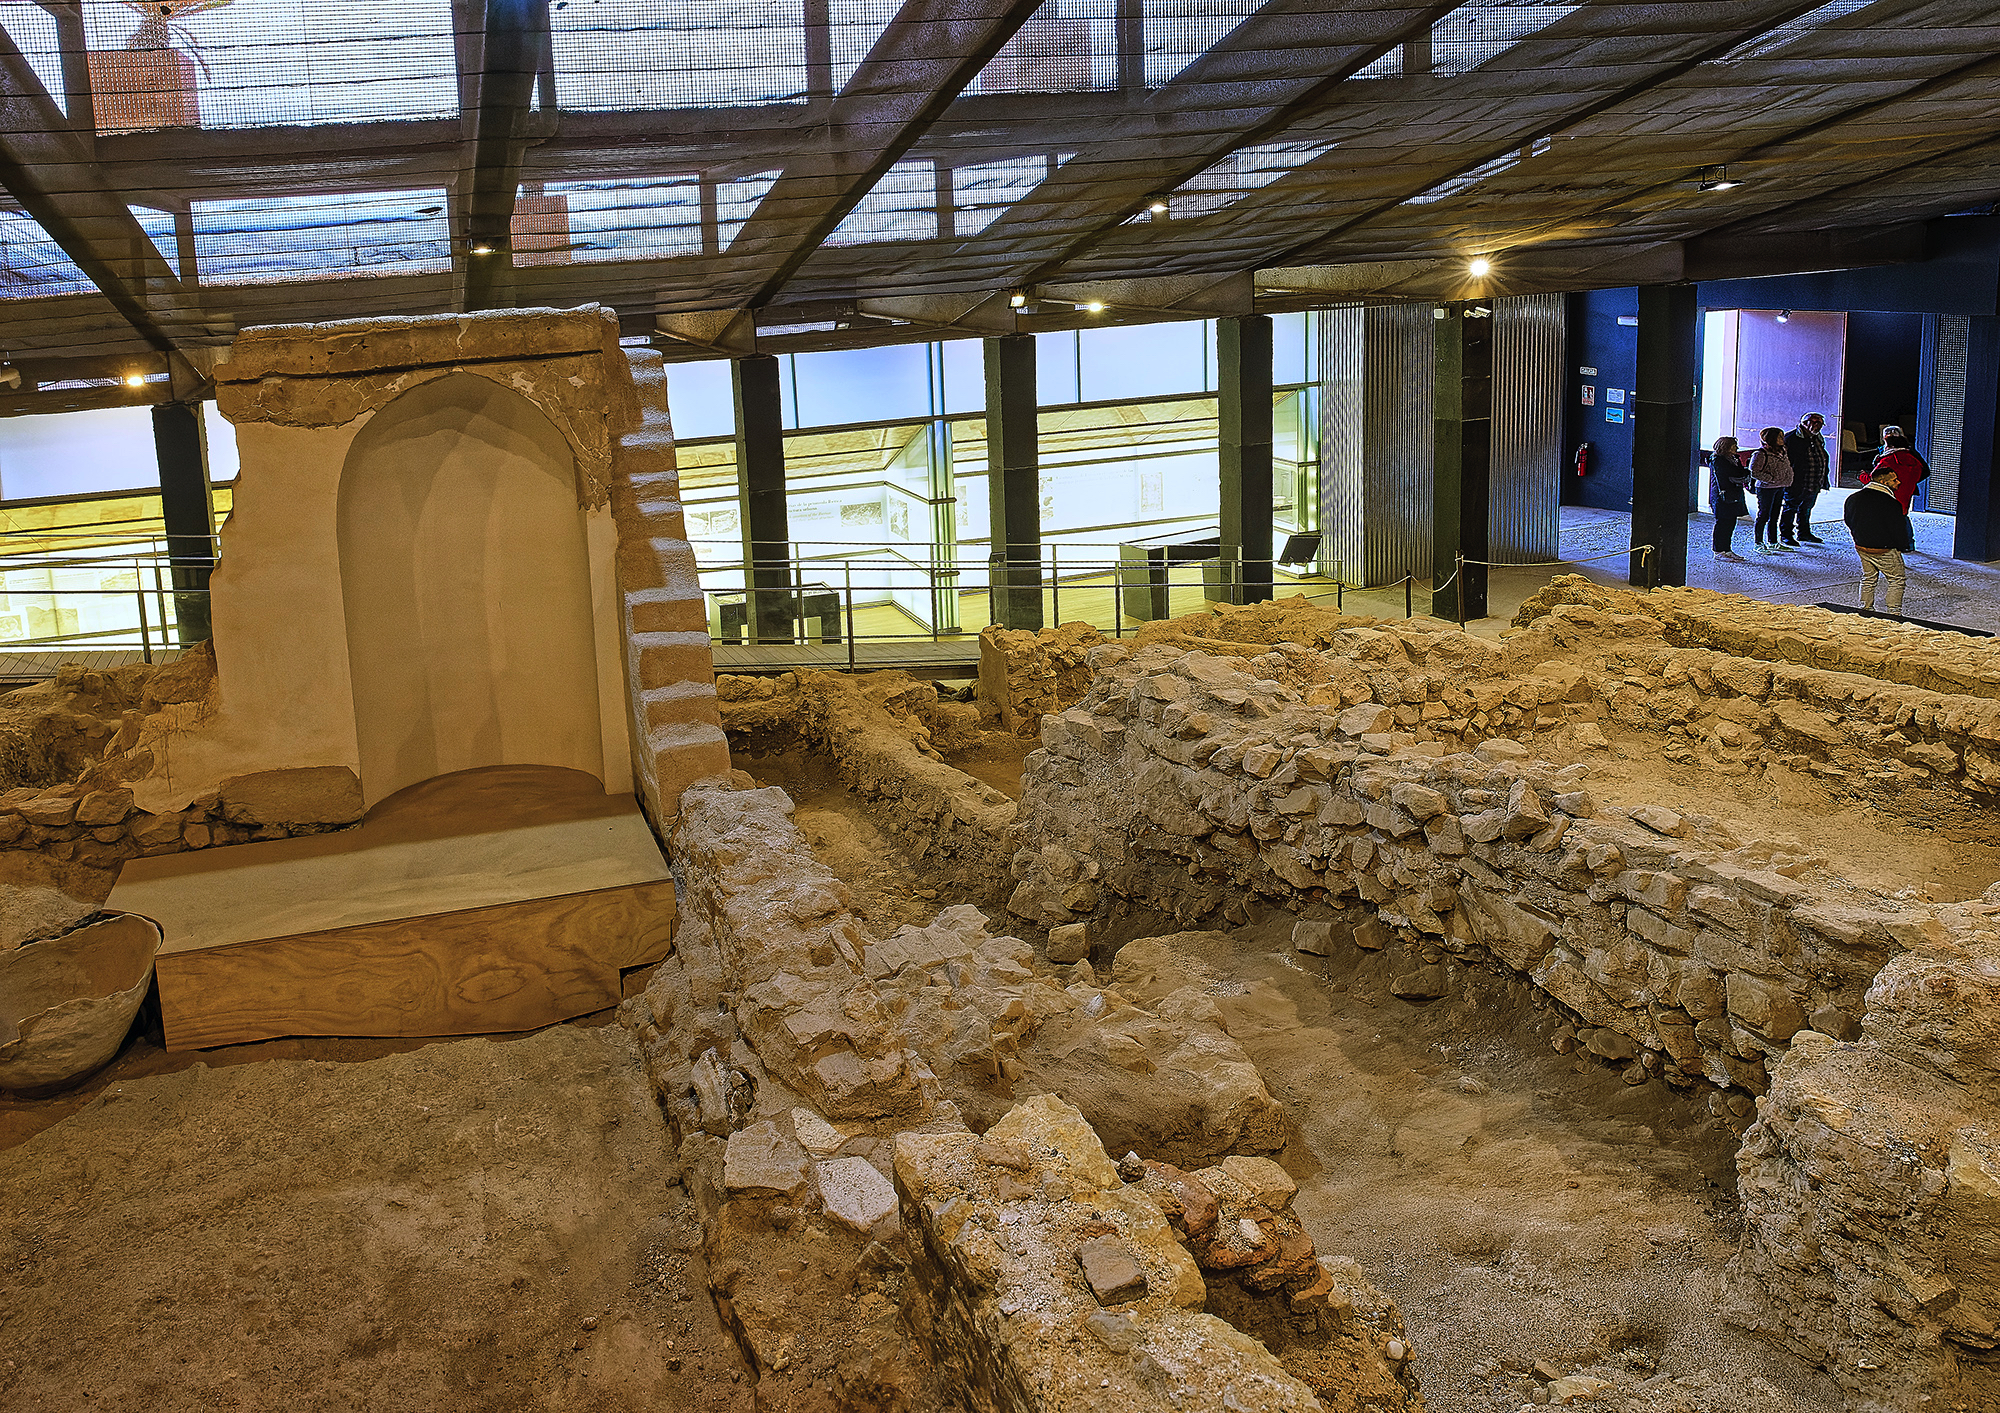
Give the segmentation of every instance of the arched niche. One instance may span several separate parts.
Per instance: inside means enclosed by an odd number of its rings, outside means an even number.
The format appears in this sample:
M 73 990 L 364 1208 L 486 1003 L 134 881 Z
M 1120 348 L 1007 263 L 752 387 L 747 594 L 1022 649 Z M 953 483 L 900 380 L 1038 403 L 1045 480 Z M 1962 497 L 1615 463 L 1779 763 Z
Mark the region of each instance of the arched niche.
M 363 792 L 368 804 L 436 775 L 488 765 L 535 764 L 575 768 L 604 779 L 604 768 L 585 523 L 577 498 L 572 450 L 551 421 L 521 394 L 475 374 L 454 373 L 413 388 L 379 411 L 354 440 L 344 463 L 338 497 L 339 557 Z

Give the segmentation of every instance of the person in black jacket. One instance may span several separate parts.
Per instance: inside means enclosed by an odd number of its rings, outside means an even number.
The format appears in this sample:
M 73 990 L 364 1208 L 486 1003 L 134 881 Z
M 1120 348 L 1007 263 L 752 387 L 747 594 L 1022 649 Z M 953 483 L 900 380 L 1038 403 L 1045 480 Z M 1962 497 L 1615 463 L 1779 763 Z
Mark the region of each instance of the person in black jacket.
M 1887 613 L 1899 616 L 1905 593 L 1906 576 L 1901 548 L 1911 534 L 1910 522 L 1898 499 L 1898 472 L 1890 468 L 1877 468 L 1868 485 L 1848 496 L 1842 513 L 1861 561 L 1860 606 L 1872 613 L 1878 574 L 1885 586 L 1884 606 Z
M 1823 434 L 1824 420 L 1819 413 L 1809 413 L 1802 418 L 1797 428 L 1785 434 L 1784 443 L 1793 471 L 1793 481 L 1785 496 L 1780 521 L 1780 541 L 1791 546 L 1799 543 L 1824 544 L 1823 540 L 1811 532 L 1812 510 L 1820 493 L 1829 488 L 1829 456 Z
M 1725 436 L 1716 439 L 1712 446 L 1711 472 L 1708 491 L 1710 507 L 1715 517 L 1712 544 L 1714 554 L 1719 558 L 1741 561 L 1742 557 L 1733 551 L 1733 528 L 1738 519 L 1749 515 L 1745 492 L 1752 479 L 1739 453 L 1737 438 Z

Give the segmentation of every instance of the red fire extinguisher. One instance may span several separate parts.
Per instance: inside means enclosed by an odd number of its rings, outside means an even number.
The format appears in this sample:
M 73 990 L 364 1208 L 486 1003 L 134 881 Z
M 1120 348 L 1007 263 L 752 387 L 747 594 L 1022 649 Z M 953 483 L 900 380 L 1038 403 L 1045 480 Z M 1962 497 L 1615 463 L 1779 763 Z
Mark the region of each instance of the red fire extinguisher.
M 1574 462 L 1574 472 L 1579 478 L 1587 475 L 1594 445 L 1590 442 L 1586 441 L 1580 444 L 1576 450 Z

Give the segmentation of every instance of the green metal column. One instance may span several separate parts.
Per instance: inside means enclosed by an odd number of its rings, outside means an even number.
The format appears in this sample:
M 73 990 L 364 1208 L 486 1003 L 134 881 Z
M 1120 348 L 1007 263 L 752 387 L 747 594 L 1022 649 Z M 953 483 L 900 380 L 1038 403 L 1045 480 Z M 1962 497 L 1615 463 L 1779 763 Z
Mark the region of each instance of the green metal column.
M 1224 317 L 1217 325 L 1221 560 L 1226 573 L 1233 569 L 1231 600 L 1240 603 L 1266 602 L 1273 596 L 1273 331 L 1270 316 Z
M 1434 445 L 1435 486 L 1432 574 L 1432 614 L 1439 618 L 1470 621 L 1487 615 L 1488 571 L 1483 563 L 1459 565 L 1460 557 L 1483 562 L 1489 559 L 1492 351 L 1492 317 L 1486 305 L 1456 303 L 1436 309 Z
M 1692 284 L 1640 286 L 1633 462 L 1634 466 L 1629 584 L 1686 584 L 1689 510 L 1695 495 L 1699 339 L 1696 289 Z M 1650 567 L 1636 550 L 1641 545 L 1654 545 Z
M 152 408 L 152 420 L 179 640 L 184 647 L 211 637 L 211 616 L 207 590 L 215 560 L 213 504 L 201 410 L 199 403 L 167 403 Z
M 736 446 L 741 527 L 753 642 L 785 643 L 793 640 L 792 571 L 786 493 L 779 359 L 772 354 L 741 357 L 732 363 L 736 424 Z
M 990 527 L 991 622 L 1010 628 L 1040 629 L 1043 625 L 1036 347 L 1033 335 L 1014 334 L 984 340 Z

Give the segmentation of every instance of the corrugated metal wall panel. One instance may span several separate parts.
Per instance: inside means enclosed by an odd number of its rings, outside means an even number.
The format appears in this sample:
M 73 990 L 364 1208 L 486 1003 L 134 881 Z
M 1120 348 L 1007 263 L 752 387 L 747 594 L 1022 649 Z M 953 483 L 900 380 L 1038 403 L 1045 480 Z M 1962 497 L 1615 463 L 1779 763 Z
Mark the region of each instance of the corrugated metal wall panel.
M 1926 483 L 1928 508 L 1941 513 L 1956 514 L 1959 486 L 1966 389 L 1969 319 L 1965 316 L 1935 315 L 1935 330 L 1930 369 L 1929 432 L 1928 460 L 1933 472 Z
M 1318 363 L 1321 376 L 1319 522 L 1323 535 L 1320 562 L 1321 573 L 1356 583 L 1365 560 L 1362 507 L 1363 428 L 1363 309 L 1356 307 L 1325 310 L 1318 316 Z
M 1559 549 L 1563 371 L 1565 366 L 1565 325 L 1563 299 L 1558 293 L 1498 299 L 1494 306 L 1493 448 L 1489 528 L 1490 558 L 1496 562 L 1533 562 L 1557 559 Z
M 1418 304 L 1367 308 L 1365 312 L 1366 335 L 1364 508 L 1362 518 L 1366 531 L 1366 584 L 1395 582 L 1408 573 L 1422 578 L 1431 574 L 1434 495 L 1435 323 L 1431 305 Z
M 1325 572 L 1340 574 L 1347 583 L 1373 586 L 1429 574 L 1431 555 L 1435 335 L 1430 305 L 1334 309 L 1321 314 L 1319 348 L 1324 391 L 1321 406 L 1321 521 Z

